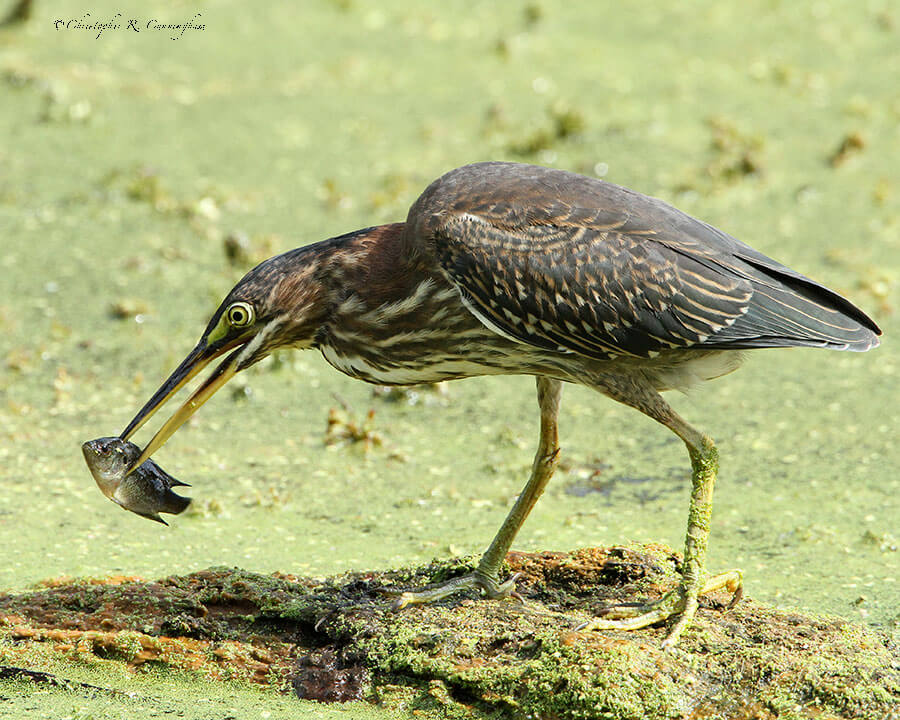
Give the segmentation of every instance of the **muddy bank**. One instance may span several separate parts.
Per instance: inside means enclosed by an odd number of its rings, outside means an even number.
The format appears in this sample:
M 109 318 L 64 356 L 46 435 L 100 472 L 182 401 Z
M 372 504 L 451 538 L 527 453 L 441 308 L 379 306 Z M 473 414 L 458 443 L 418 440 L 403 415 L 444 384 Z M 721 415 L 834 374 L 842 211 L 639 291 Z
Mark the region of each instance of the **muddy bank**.
M 52 583 L 25 593 L 0 596 L 0 676 L 39 683 L 66 681 L 42 672 L 51 660 L 90 665 L 117 663 L 139 673 L 166 667 L 191 672 L 210 680 L 243 680 L 275 691 L 324 702 L 363 700 L 391 709 L 447 717 L 661 718 L 665 717 L 798 718 L 885 718 L 900 704 L 897 648 L 875 631 L 839 618 L 778 611 L 747 598 L 727 611 L 728 594 L 705 598 L 694 626 L 674 654 L 661 651 L 664 627 L 630 633 L 574 631 L 596 609 L 617 601 L 656 597 L 673 583 L 678 557 L 662 545 L 627 548 L 590 548 L 570 553 L 512 553 L 509 570 L 521 573 L 519 588 L 527 602 L 485 601 L 466 595 L 393 614 L 385 591 L 440 580 L 468 570 L 468 560 L 447 561 L 419 568 L 346 574 L 324 579 L 216 568 L 150 582 L 126 577 Z

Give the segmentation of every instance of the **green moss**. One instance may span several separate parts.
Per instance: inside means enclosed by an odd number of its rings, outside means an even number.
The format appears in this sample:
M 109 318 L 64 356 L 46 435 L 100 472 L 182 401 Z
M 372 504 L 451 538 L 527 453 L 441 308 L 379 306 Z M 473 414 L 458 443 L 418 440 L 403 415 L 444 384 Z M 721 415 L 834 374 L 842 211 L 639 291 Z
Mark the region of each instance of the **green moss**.
M 412 708 L 441 717 L 457 717 L 473 711 L 480 717 L 528 717 L 646 719 L 675 717 L 700 707 L 709 717 L 721 712 L 750 713 L 760 703 L 779 715 L 806 717 L 814 708 L 852 718 L 874 718 L 898 699 L 898 676 L 887 669 L 896 655 L 883 636 L 835 618 L 780 612 L 746 601 L 726 613 L 719 604 L 703 610 L 675 653 L 661 650 L 665 627 L 630 633 L 573 631 L 596 607 L 633 598 L 639 586 L 652 596 L 672 581 L 672 552 L 663 546 L 587 549 L 573 553 L 511 554 L 510 568 L 518 573 L 526 603 L 455 598 L 394 613 L 382 591 L 413 579 L 432 579 L 442 563 L 387 572 L 352 573 L 322 580 L 261 575 L 237 569 L 217 568 L 157 582 L 93 586 L 87 598 L 84 583 L 58 584 L 55 588 L 0 599 L 0 611 L 19 618 L 4 631 L 10 637 L 32 637 L 24 647 L 0 646 L 0 660 L 52 668 L 53 654 L 88 668 L 103 668 L 120 663 L 142 669 L 147 662 L 193 670 L 213 680 L 239 678 L 282 690 L 292 686 L 304 696 L 332 700 L 366 698 L 393 709 Z M 88 630 L 53 635 L 28 626 L 61 623 Z M 128 623 L 150 623 L 157 637 L 149 637 Z M 167 638 L 162 631 L 183 629 L 189 637 Z M 197 603 L 190 614 L 183 609 L 186 597 Z M 94 626 L 117 629 L 95 633 Z

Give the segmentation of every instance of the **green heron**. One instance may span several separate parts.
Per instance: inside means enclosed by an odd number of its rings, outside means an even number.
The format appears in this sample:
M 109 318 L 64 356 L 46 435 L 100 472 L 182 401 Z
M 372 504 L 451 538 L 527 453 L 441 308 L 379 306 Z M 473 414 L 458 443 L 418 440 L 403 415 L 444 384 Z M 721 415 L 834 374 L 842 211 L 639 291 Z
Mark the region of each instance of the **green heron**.
M 433 589 L 401 593 L 394 607 L 440 599 L 463 588 L 477 588 L 491 598 L 515 595 L 515 577 L 501 581 L 500 570 L 514 537 L 544 489 L 559 459 L 557 424 L 562 382 L 582 384 L 636 409 L 669 428 L 686 444 L 692 466 L 692 492 L 680 584 L 654 603 L 613 607 L 588 627 L 634 629 L 674 618 L 666 643 L 673 646 L 696 612 L 699 594 L 725 585 L 738 594 L 741 580 L 736 570 L 707 580 L 704 566 L 718 457 L 713 441 L 683 420 L 659 394 L 735 371 L 746 349 L 798 346 L 864 351 L 878 345 L 879 327 L 860 310 L 836 293 L 659 200 L 607 182 L 556 169 L 502 162 L 482 162 L 453 170 L 432 183 L 411 207 L 406 222 L 371 227 L 302 247 L 269 259 L 248 272 L 218 307 L 198 343 L 120 435 L 127 440 L 169 398 L 213 359 L 231 352 L 151 439 L 132 467 L 142 464 L 214 393 L 233 376 L 279 348 L 317 348 L 333 367 L 355 378 L 383 385 L 407 385 L 494 374 L 524 374 L 536 376 L 541 435 L 530 478 L 474 572 Z

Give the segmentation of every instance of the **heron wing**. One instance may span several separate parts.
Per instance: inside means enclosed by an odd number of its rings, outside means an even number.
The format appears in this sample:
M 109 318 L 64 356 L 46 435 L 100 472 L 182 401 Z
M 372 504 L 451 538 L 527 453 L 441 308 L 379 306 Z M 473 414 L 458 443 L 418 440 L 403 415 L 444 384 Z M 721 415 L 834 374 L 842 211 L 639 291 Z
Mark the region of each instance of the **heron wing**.
M 432 184 L 412 208 L 407 223 L 428 240 L 446 276 L 457 286 L 470 310 L 498 332 L 536 346 L 602 358 L 625 355 L 648 358 L 663 350 L 679 348 L 733 349 L 803 345 L 863 350 L 878 344 L 878 327 L 849 301 L 713 227 L 687 215 L 661 201 L 607 182 L 563 171 L 509 163 L 481 163 L 454 170 Z
M 557 224 L 533 223 L 514 227 L 504 226 L 491 218 L 464 212 L 443 224 L 434 241 L 441 267 L 460 290 L 469 309 L 491 328 L 522 342 L 553 350 L 575 352 L 599 359 L 622 355 L 649 357 L 665 349 L 690 347 L 703 343 L 745 313 L 753 290 L 749 282 L 713 271 L 688 254 L 678 252 L 654 240 L 650 232 L 624 232 L 624 218 L 604 228 L 561 222 Z

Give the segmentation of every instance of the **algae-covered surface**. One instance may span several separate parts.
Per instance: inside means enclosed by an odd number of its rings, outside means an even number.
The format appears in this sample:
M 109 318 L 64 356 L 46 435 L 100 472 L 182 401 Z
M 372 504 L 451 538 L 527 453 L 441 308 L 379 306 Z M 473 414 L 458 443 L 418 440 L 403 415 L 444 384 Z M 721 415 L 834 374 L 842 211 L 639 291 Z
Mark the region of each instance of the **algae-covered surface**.
M 677 580 L 675 554 L 662 546 L 602 549 L 591 548 L 571 553 L 510 554 L 510 570 L 519 573 L 520 600 L 489 603 L 466 598 L 399 613 L 391 612 L 388 592 L 470 570 L 474 559 L 385 573 L 361 572 L 321 579 L 216 568 L 150 582 L 118 577 L 104 583 L 63 583 L 0 599 L 1 660 L 0 675 L 88 694 L 121 694 L 119 687 L 101 687 L 18 666 L 40 657 L 44 664 L 61 663 L 69 675 L 83 667 L 131 669 L 139 674 L 189 670 L 209 681 L 241 681 L 326 704 L 369 701 L 384 710 L 409 716 L 474 717 L 617 718 L 643 720 L 674 717 L 793 718 L 848 717 L 879 719 L 891 716 L 900 702 L 900 654 L 885 636 L 841 618 L 779 611 L 748 600 L 731 610 L 721 598 L 704 598 L 704 608 L 690 635 L 674 653 L 662 650 L 663 628 L 626 634 L 577 632 L 599 607 L 648 593 L 656 595 Z M 142 696 L 147 711 L 156 703 Z
M 306 576 L 412 565 L 477 553 L 486 545 L 525 479 L 537 437 L 537 410 L 530 378 L 476 378 L 435 390 L 383 395 L 332 370 L 315 352 L 278 354 L 232 381 L 154 456 L 174 476 L 192 484 L 193 506 L 167 528 L 122 511 L 101 496 L 82 463 L 80 442 L 119 431 L 194 343 L 222 296 L 251 264 L 273 253 L 368 225 L 397 220 L 428 182 L 450 168 L 484 158 L 528 161 L 585 172 L 664 198 L 842 293 L 868 311 L 886 332 L 882 347 L 862 355 L 806 350 L 755 352 L 738 373 L 671 400 L 681 414 L 716 438 L 723 459 L 710 544 L 710 569 L 744 568 L 747 595 L 760 603 L 825 612 L 890 634 L 898 625 L 900 358 L 893 340 L 900 329 L 900 196 L 895 163 L 900 150 L 899 15 L 892 2 L 641 3 L 640 10 L 603 2 L 409 4 L 398 2 L 145 3 L 137 10 L 98 0 L 85 6 L 40 1 L 0 28 L 0 545 L 0 589 L 18 592 L 49 578 L 182 577 L 214 565 Z M 560 420 L 563 449 L 561 468 L 515 543 L 517 550 L 549 551 L 641 541 L 679 546 L 686 521 L 689 466 L 683 447 L 664 428 L 583 388 L 566 387 Z M 188 669 L 147 671 L 85 664 L 69 680 L 137 693 L 95 695 L 22 678 L 0 679 L 0 712 L 15 717 L 126 717 L 146 696 L 187 717 L 386 716 L 374 705 L 319 705 L 240 684 L 209 685 Z M 181 32 L 146 27 L 151 22 L 203 25 Z M 55 660 L 33 658 L 29 669 L 56 673 Z M 76 27 L 98 20 L 120 25 L 99 32 Z M 135 438 L 146 443 L 158 420 Z

